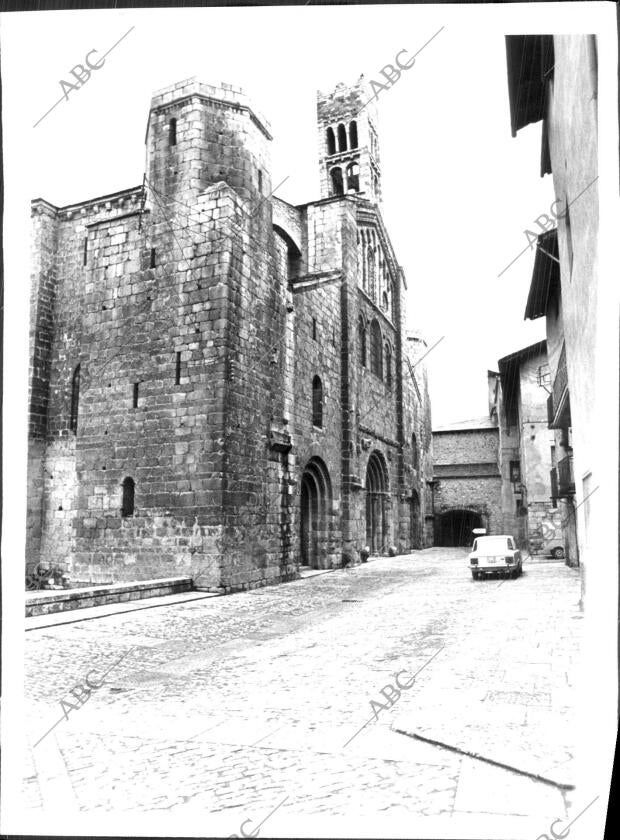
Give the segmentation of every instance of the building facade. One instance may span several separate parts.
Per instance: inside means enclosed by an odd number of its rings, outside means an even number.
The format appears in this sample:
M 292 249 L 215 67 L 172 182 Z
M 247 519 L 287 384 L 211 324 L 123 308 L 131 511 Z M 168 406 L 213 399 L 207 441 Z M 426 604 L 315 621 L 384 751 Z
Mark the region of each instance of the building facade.
M 597 102 L 598 94 L 597 43 L 595 35 L 580 36 L 507 36 L 508 75 L 513 137 L 526 124 L 542 121 L 541 176 L 552 174 L 555 197 L 545 230 L 537 236 L 534 270 L 525 311 L 526 320 L 545 316 L 551 389 L 548 401 L 548 424 L 555 434 L 554 486 L 562 506 L 562 525 L 568 563 L 582 564 L 590 536 L 591 505 L 605 504 L 601 498 L 596 499 L 595 440 L 597 333 L 598 259 L 598 175 Z
M 571 547 L 565 543 L 562 531 L 562 522 L 565 512 L 558 499 L 554 476 L 557 460 L 554 435 L 549 431 L 547 423 L 547 402 L 550 391 L 550 379 L 546 342 L 540 341 L 500 359 L 495 392 L 495 407 L 499 430 L 499 465 L 502 483 L 502 507 L 505 532 L 513 535 L 520 547 L 525 548 L 533 556 L 571 557 Z
M 157 93 L 151 101 L 146 134 L 146 165 L 143 186 L 60 208 L 40 198 L 33 202 L 33 239 L 27 559 L 67 567 L 71 581 L 99 583 L 190 575 L 198 588 L 228 592 L 296 578 L 301 567 L 332 568 L 376 553 L 405 551 L 427 544 L 432 466 L 429 402 L 419 337 L 405 332 L 405 282 L 381 215 L 377 116 L 363 81 L 317 97 L 321 195 L 317 201 L 295 207 L 272 196 L 269 125 L 238 88 L 206 86 L 192 78 Z
M 489 534 L 512 534 L 520 547 L 532 555 L 564 556 L 565 546 L 562 530 L 563 509 L 559 504 L 552 477 L 555 461 L 554 437 L 547 427 L 547 401 L 550 380 L 547 360 L 546 343 L 542 341 L 500 359 L 498 363 L 499 371 L 487 371 L 488 416 L 433 429 L 435 545 L 471 546 L 474 528 L 485 528 Z
M 496 419 L 491 416 L 435 428 L 433 432 L 435 544 L 439 546 L 472 546 L 474 528 L 484 528 L 490 533 L 503 533 L 503 518 L 501 504 L 501 478 L 498 461 L 499 433 Z

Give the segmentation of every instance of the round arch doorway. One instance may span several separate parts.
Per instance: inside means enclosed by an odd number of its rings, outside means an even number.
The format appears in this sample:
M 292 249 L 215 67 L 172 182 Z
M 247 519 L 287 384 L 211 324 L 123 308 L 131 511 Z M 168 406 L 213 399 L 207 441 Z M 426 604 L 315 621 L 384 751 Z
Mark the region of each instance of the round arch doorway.
M 312 568 L 328 568 L 329 523 L 328 518 L 331 507 L 332 494 L 329 473 L 323 461 L 319 458 L 315 457 L 308 462 L 302 474 L 300 492 L 300 565 Z
M 388 501 L 389 497 L 387 468 L 382 456 L 376 451 L 371 454 L 368 462 L 366 474 L 366 540 L 372 554 L 378 554 L 385 551 L 388 540 Z

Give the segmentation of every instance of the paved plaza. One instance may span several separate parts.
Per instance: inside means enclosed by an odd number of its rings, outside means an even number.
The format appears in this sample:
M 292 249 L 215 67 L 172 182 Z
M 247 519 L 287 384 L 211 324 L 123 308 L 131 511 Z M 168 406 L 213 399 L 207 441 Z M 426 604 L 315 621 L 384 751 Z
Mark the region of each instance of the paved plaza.
M 424 837 L 462 836 L 504 838 L 535 838 L 574 807 L 573 676 L 581 631 L 578 572 L 560 563 L 526 563 L 521 579 L 472 581 L 463 549 L 433 548 L 246 593 L 214 598 L 196 593 L 160 604 L 75 622 L 78 612 L 50 620 L 71 622 L 29 629 L 26 635 L 26 685 L 28 738 L 23 787 L 28 816 L 46 818 L 49 831 L 65 829 L 73 814 L 95 834 L 105 833 L 106 819 L 139 819 L 142 832 L 207 836 L 255 833 L 262 819 L 261 836 L 352 836 L 361 830 L 386 836 L 416 836 L 417 826 L 428 826 Z M 59 701 L 87 677 L 95 685 L 113 665 L 104 682 L 81 707 L 64 713 Z

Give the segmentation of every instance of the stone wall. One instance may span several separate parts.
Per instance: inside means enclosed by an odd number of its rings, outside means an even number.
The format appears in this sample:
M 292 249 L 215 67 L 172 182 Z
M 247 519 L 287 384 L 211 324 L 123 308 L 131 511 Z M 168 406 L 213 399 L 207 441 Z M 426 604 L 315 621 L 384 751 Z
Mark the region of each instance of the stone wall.
M 490 426 L 485 428 L 433 432 L 433 450 L 435 470 L 435 488 L 434 492 L 436 541 L 439 541 L 442 528 L 442 517 L 453 512 L 472 512 L 481 516 L 481 527 L 486 527 L 489 533 L 504 533 L 504 520 L 502 508 L 502 484 L 499 469 L 499 428 Z
M 435 513 L 436 519 L 446 512 L 456 510 L 468 510 L 480 514 L 482 518 L 482 527 L 486 527 L 489 533 L 504 533 L 503 514 L 500 501 L 501 497 L 501 482 L 499 476 L 489 477 L 438 479 L 435 488 Z
M 439 465 L 493 463 L 498 464 L 498 431 L 497 427 L 487 428 L 433 432 L 433 442 L 434 462 Z

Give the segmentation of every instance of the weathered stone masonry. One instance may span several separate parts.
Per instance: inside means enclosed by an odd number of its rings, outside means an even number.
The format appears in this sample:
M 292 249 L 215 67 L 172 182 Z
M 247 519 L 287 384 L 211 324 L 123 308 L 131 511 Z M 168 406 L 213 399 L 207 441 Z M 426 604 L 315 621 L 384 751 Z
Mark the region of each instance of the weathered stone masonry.
M 39 198 L 33 204 L 33 243 L 28 526 L 27 558 L 65 566 L 74 581 L 108 582 L 190 574 L 198 587 L 229 592 L 297 577 L 300 563 L 327 568 L 340 565 L 344 556 L 355 563 L 369 539 L 375 552 L 424 542 L 424 519 L 429 513 L 424 483 L 430 474 L 430 414 L 423 370 L 415 369 L 422 387 L 413 384 L 404 346 L 404 280 L 376 205 L 377 184 L 365 192 L 363 176 L 349 195 L 334 193 L 325 174 L 322 199 L 296 208 L 270 196 L 269 126 L 238 90 L 188 80 L 155 95 L 147 126 L 145 185 L 60 209 Z M 326 100 L 330 119 L 346 119 L 367 100 L 361 83 L 319 99 L 319 129 L 325 143 Z M 365 362 L 361 363 L 360 324 L 380 324 L 382 376 L 370 370 L 370 337 Z M 365 142 L 373 116 L 359 117 L 359 143 L 349 155 L 368 159 L 362 169 L 376 176 Z M 375 274 L 378 285 L 370 290 L 365 272 L 371 257 Z M 368 464 L 382 485 L 367 493 Z M 415 469 L 412 438 L 416 430 L 419 449 Z M 412 517 L 412 493 L 418 500 Z
M 471 545 L 473 538 L 472 530 L 477 527 L 487 529 L 488 533 L 503 533 L 503 515 L 501 501 L 501 476 L 499 466 L 499 429 L 494 422 L 481 418 L 480 422 L 472 422 L 469 428 L 446 428 L 433 431 L 433 448 L 435 459 L 435 543 L 439 545 Z

